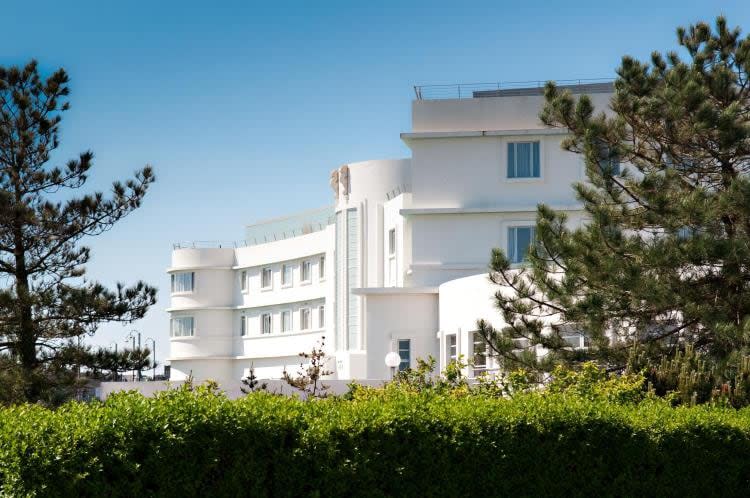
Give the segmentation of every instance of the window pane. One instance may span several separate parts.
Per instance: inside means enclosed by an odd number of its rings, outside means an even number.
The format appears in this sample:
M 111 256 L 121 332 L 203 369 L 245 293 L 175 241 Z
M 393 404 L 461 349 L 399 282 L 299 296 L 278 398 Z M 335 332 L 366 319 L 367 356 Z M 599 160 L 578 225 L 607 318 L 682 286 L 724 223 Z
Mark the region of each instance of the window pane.
M 319 279 L 324 279 L 325 277 L 325 256 L 321 256 L 319 262 Z
M 302 308 L 300 311 L 300 320 L 301 324 L 300 328 L 303 330 L 306 330 L 310 328 L 310 309 L 308 308 Z
M 516 178 L 515 161 L 515 143 L 507 143 L 507 152 L 508 150 L 507 159 L 507 174 L 508 178 Z
M 520 263 L 526 260 L 529 248 L 535 237 L 535 227 L 510 227 L 508 230 L 508 256 L 512 264 L 513 263 Z
M 171 335 L 174 337 L 179 337 L 194 336 L 194 321 L 193 317 L 174 317 L 171 322 Z
M 311 275 L 311 265 L 310 261 L 305 261 L 302 263 L 301 270 L 301 280 L 306 282 L 310 280 Z
M 410 347 L 410 340 L 406 339 L 407 340 L 398 340 L 398 352 L 401 359 L 399 366 L 399 371 L 403 371 L 410 367 L 410 358 L 411 354 Z
M 473 337 L 473 361 L 475 369 L 479 370 L 482 369 L 486 369 L 487 365 L 487 346 L 482 336 L 479 332 L 474 332 Z
M 389 237 L 388 241 L 389 245 L 389 255 L 391 255 L 395 254 L 396 248 L 396 240 L 395 229 L 391 229 L 390 231 L 389 229 Z
M 291 312 L 289 311 L 283 311 L 281 314 L 281 324 L 282 332 L 290 331 L 292 327 L 291 324 Z
M 272 279 L 272 272 L 270 268 L 265 268 L 262 270 L 261 279 L 261 284 L 262 288 L 267 288 L 271 287 Z
M 325 307 L 321 305 L 318 310 L 319 315 L 318 318 L 318 322 L 319 328 L 321 328 L 325 327 Z
M 292 283 L 292 269 L 291 265 L 283 265 L 282 278 L 282 285 L 291 285 Z
M 447 338 L 447 345 L 448 361 L 453 361 L 457 360 L 457 348 L 456 335 L 448 335 Z
M 271 333 L 271 316 L 269 313 L 265 313 L 261 315 L 261 333 L 263 334 L 267 334 Z
M 172 292 L 192 292 L 194 289 L 193 281 L 194 281 L 194 272 L 184 272 L 182 273 L 172 274 L 171 283 L 172 281 Z
M 242 271 L 240 276 L 240 280 L 241 290 L 243 290 L 243 291 L 247 289 L 247 271 Z
M 531 176 L 531 142 L 516 143 L 516 176 L 522 178 Z
M 246 334 L 246 318 L 244 315 L 240 317 L 240 334 L 241 336 L 245 336 Z

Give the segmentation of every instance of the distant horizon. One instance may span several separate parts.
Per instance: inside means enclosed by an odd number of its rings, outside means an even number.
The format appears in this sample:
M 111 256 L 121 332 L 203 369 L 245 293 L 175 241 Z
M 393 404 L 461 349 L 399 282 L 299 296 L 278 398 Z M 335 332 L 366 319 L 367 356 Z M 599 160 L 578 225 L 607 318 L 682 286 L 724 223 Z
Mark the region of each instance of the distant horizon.
M 112 181 L 126 179 L 147 163 L 154 165 L 157 181 L 139 209 L 104 235 L 82 241 L 93 250 L 87 276 L 110 286 L 142 280 L 159 287 L 159 301 L 144 319 L 129 325 L 108 324 L 86 343 L 101 346 L 124 345 L 124 337 L 134 328 L 155 341 L 161 366 L 169 348 L 168 327 L 169 281 L 166 274 L 173 242 L 195 240 L 242 240 L 246 227 L 332 203 L 327 174 L 342 164 L 382 158 L 409 158 L 411 153 L 398 134 L 411 129 L 410 115 L 415 86 L 477 82 L 547 81 L 551 75 L 594 80 L 614 72 L 624 54 L 648 61 L 651 51 L 676 50 L 675 27 L 726 14 L 729 24 L 750 33 L 750 5 L 738 1 L 700 2 L 649 2 L 637 0 L 620 9 L 589 0 L 560 6 L 538 0 L 524 3 L 497 2 L 460 9 L 455 2 L 388 2 L 358 5 L 337 1 L 315 6 L 299 1 L 273 5 L 237 2 L 210 7 L 192 0 L 174 6 L 136 1 L 115 6 L 83 1 L 72 6 L 41 2 L 30 18 L 27 4 L 12 0 L 5 8 L 7 36 L 0 59 L 3 66 L 24 64 L 35 57 L 45 73 L 63 66 L 71 76 L 71 110 L 63 115 L 61 143 L 50 164 L 59 164 L 89 148 L 96 154 L 89 184 L 78 193 L 108 189 Z

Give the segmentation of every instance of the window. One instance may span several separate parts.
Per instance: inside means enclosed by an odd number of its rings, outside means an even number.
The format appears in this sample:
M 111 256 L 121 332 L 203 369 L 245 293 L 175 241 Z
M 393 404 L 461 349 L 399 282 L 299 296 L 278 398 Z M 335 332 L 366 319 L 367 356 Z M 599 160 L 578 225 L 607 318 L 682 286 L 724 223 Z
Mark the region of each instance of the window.
M 474 368 L 474 376 L 481 375 L 487 368 L 487 345 L 483 337 L 480 332 L 473 332 L 473 343 L 472 356 Z
M 300 308 L 300 330 L 307 330 L 311 328 L 311 312 L 310 308 Z
M 272 268 L 263 268 L 261 272 L 261 289 L 270 289 L 272 286 Z
M 301 281 L 305 282 L 309 282 L 311 279 L 311 262 L 309 261 L 303 261 L 301 265 Z
M 507 146 L 507 178 L 540 178 L 540 141 L 534 141 L 532 142 L 510 142 Z
M 170 335 L 173 337 L 187 337 L 194 336 L 194 317 L 184 316 L 182 317 L 175 317 L 171 319 Z
M 242 271 L 240 275 L 240 283 L 241 291 L 243 291 L 243 292 L 247 290 L 247 271 Z
M 182 272 L 180 273 L 176 273 L 171 275 L 171 292 L 174 293 L 194 292 L 194 272 Z
M 531 226 L 522 226 L 518 227 L 508 227 L 508 257 L 511 263 L 517 264 L 526 261 L 529 248 L 535 239 L 535 227 Z
M 409 368 L 410 366 L 411 351 L 410 344 L 410 339 L 399 339 L 398 342 L 398 353 L 401 359 L 401 361 L 398 367 L 399 371 L 403 371 Z
M 318 309 L 318 324 L 319 328 L 324 328 L 325 326 L 325 307 L 324 305 L 320 305 Z
M 318 270 L 319 268 L 319 280 L 324 280 L 325 278 L 325 273 L 326 269 L 325 264 L 326 260 L 325 255 L 321 256 L 320 255 Z
M 244 337 L 247 333 L 246 326 L 246 319 L 245 315 L 241 315 L 240 318 L 240 335 Z
M 260 327 L 260 334 L 270 334 L 272 330 L 272 314 L 268 313 L 261 314 Z
M 281 332 L 289 332 L 292 328 L 292 315 L 290 310 L 286 310 L 281 312 Z
M 395 228 L 389 230 L 388 235 L 388 277 L 390 286 L 397 286 L 397 274 L 396 251 L 396 232 Z
M 452 361 L 457 361 L 457 338 L 455 334 L 446 336 L 446 347 L 447 363 L 454 362 Z
M 554 327 L 562 339 L 570 346 L 575 349 L 584 349 L 589 347 L 590 341 L 588 337 L 584 335 L 582 331 L 578 330 L 570 325 L 561 325 L 561 326 Z
M 288 264 L 284 264 L 282 267 L 282 271 L 281 280 L 282 286 L 291 286 L 293 282 L 292 270 L 292 266 Z
M 602 172 L 606 176 L 617 176 L 621 174 L 620 160 L 617 154 L 604 144 L 600 144 L 599 151 L 599 166 Z

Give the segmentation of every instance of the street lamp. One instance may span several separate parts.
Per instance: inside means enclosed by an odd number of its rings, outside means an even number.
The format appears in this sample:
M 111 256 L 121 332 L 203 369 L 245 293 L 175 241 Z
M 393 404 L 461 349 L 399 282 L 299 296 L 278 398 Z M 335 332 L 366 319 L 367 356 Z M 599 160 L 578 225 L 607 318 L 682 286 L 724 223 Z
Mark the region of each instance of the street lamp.
M 114 361 L 114 380 L 115 382 L 119 381 L 119 371 L 118 364 L 119 360 L 118 351 L 118 343 L 115 341 L 110 341 L 110 347 L 113 343 L 114 345 L 114 350 L 115 354 Z
M 156 346 L 155 341 L 154 339 L 149 337 L 145 341 L 147 345 L 149 340 L 152 342 L 152 381 L 155 380 L 156 358 Z
M 126 338 L 126 342 L 128 339 L 132 339 L 132 348 L 134 352 L 136 349 L 136 337 L 137 335 L 138 351 L 140 351 L 141 347 L 141 334 L 138 330 L 132 329 Z M 141 372 L 140 368 L 137 369 L 138 375 L 138 380 L 141 381 Z M 136 369 L 133 370 L 132 380 L 135 381 L 135 375 Z
M 395 375 L 395 370 L 397 366 L 401 363 L 401 358 L 397 352 L 393 352 L 393 351 L 386 354 L 385 358 L 385 362 L 386 366 L 390 368 L 391 374 L 391 379 L 393 379 Z

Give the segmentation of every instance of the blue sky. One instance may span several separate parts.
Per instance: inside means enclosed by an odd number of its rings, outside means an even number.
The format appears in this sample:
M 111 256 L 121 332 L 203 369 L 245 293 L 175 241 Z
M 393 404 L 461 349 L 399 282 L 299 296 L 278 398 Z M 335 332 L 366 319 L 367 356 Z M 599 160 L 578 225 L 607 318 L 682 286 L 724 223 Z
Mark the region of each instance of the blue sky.
M 330 203 L 328 172 L 341 164 L 366 159 L 402 157 L 409 154 L 398 133 L 409 129 L 412 86 L 417 84 L 611 77 L 623 53 L 646 59 L 652 51 L 675 48 L 675 27 L 724 13 L 732 24 L 750 28 L 750 4 L 745 1 L 632 0 L 627 2 L 578 1 L 397 2 L 256 2 L 154 1 L 102 2 L 27 2 L 3 1 L 3 41 L 0 47 L 1 65 L 21 64 L 33 56 L 46 71 L 64 66 L 72 78 L 72 109 L 65 116 L 57 162 L 90 148 L 97 157 L 89 188 L 106 190 L 113 179 L 124 179 L 148 162 L 154 166 L 158 179 L 142 208 L 105 235 L 86 241 L 94 252 L 88 276 L 110 284 L 142 279 L 160 287 L 159 302 L 145 319 L 131 326 L 107 325 L 90 342 L 106 345 L 122 339 L 133 328 L 158 341 L 157 357 L 163 359 L 168 347 L 168 281 L 164 270 L 169 264 L 171 243 L 180 240 L 240 240 L 247 223 Z

